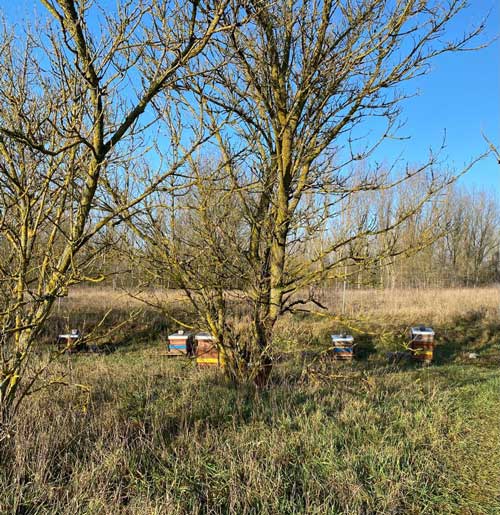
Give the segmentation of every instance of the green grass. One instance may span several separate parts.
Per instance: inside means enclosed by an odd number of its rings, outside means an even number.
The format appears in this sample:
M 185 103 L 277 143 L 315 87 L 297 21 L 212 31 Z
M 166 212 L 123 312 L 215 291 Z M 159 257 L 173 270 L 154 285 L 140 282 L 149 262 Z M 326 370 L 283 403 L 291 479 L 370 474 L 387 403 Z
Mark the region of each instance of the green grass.
M 198 371 L 190 360 L 159 357 L 160 343 L 131 342 L 108 355 L 71 355 L 61 360 L 55 372 L 65 374 L 73 386 L 54 388 L 30 399 L 17 423 L 17 436 L 0 455 L 0 514 L 70 514 L 193 514 L 200 513 L 269 514 L 489 514 L 500 513 L 500 334 L 498 321 L 482 312 L 474 312 L 435 327 L 439 338 L 435 365 L 423 368 L 410 364 L 386 365 L 384 351 L 400 349 L 406 328 L 386 325 L 366 327 L 372 334 L 358 335 L 363 358 L 352 364 L 336 363 L 318 355 L 331 328 L 314 318 L 292 319 L 277 341 L 287 358 L 275 366 L 269 387 L 259 393 L 251 387 L 234 388 L 217 371 Z M 294 338 L 294 324 L 301 324 L 300 337 Z M 478 360 L 466 358 L 470 351 L 479 352 Z M 89 385 L 88 391 L 77 384 Z

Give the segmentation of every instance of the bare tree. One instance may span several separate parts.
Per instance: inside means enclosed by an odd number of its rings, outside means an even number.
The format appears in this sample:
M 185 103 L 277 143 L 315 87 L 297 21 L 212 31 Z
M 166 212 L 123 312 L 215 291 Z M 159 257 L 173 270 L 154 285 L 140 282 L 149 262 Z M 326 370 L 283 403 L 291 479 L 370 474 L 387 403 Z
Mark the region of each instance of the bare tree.
M 488 259 L 492 257 L 499 244 L 498 221 L 498 207 L 493 197 L 485 192 L 459 190 L 458 188 L 450 191 L 448 214 L 451 227 L 444 237 L 446 256 L 457 280 L 465 286 L 477 286 L 486 279 Z
M 406 252 L 390 256 L 372 269 L 363 270 L 362 267 L 355 267 L 360 276 L 359 283 L 368 287 L 378 286 L 385 287 L 398 285 L 404 287 L 439 287 L 474 286 L 491 284 L 497 281 L 499 237 L 498 220 L 500 212 L 498 201 L 490 192 L 453 184 L 436 197 L 423 209 L 391 233 L 389 240 L 395 243 L 397 249 L 411 249 L 410 255 Z M 384 224 L 388 205 L 394 205 L 402 195 L 416 197 L 426 185 L 419 181 L 407 181 L 399 187 L 380 196 L 373 196 L 368 202 L 377 207 L 377 211 L 385 215 L 379 219 Z M 387 234 L 382 234 L 371 243 L 372 252 L 378 253 L 387 240 Z M 426 240 L 430 245 L 422 245 Z M 420 247 L 420 252 L 413 251 Z
M 46 365 L 35 366 L 31 357 L 40 332 L 50 313 L 55 299 L 66 294 L 69 285 L 100 279 L 85 273 L 103 248 L 96 237 L 125 213 L 133 209 L 181 167 L 187 155 L 200 145 L 204 137 L 195 132 L 172 157 L 141 177 L 141 182 L 133 182 L 130 178 L 147 169 L 137 165 L 154 144 L 151 131 L 158 116 L 149 107 L 155 99 L 165 98 L 164 109 L 181 125 L 179 107 L 173 108 L 176 84 L 186 73 L 186 65 L 203 51 L 213 35 L 222 29 L 220 22 L 228 0 L 181 2 L 161 1 L 119 3 L 113 12 L 85 0 L 41 0 L 50 16 L 38 32 L 29 33 L 22 41 L 7 27 L 3 29 L 0 57 L 0 244 L 3 258 L 0 270 L 1 306 L 0 425 L 6 423 L 26 396 L 35 389 Z M 176 134 L 171 132 L 165 143 L 176 146 Z
M 166 232 L 156 224 L 142 225 L 142 231 L 152 241 L 163 241 L 163 262 L 175 264 L 179 281 L 227 354 L 234 377 L 249 378 L 260 384 L 266 381 L 270 367 L 269 347 L 278 316 L 315 300 L 297 295 L 312 285 L 340 275 L 344 261 L 367 264 L 401 251 L 388 236 L 419 210 L 452 179 L 438 174 L 434 155 L 423 165 L 398 172 L 391 168 L 366 167 L 364 173 L 354 172 L 354 164 L 365 161 L 375 147 L 397 129 L 403 84 L 428 70 L 428 62 L 442 53 L 463 50 L 482 31 L 482 24 L 454 41 L 445 40 L 445 28 L 467 5 L 463 0 L 445 2 L 413 0 L 399 2 L 364 0 L 357 2 L 326 0 L 269 2 L 248 0 L 225 15 L 225 24 L 236 27 L 218 38 L 214 54 L 223 55 L 226 63 L 186 85 L 200 100 L 206 125 L 219 128 L 216 138 L 218 159 L 212 159 L 211 180 L 195 184 L 194 202 L 183 207 L 196 213 L 197 237 L 179 236 L 180 227 Z M 361 214 L 356 225 L 337 224 L 347 201 L 365 192 L 386 190 L 418 175 L 426 175 L 425 187 L 416 197 L 403 199 L 394 206 L 382 226 L 370 205 L 359 206 Z M 240 293 L 247 304 L 248 325 L 233 321 L 225 289 L 230 277 L 235 284 L 245 284 Z M 386 243 L 378 256 L 364 251 L 372 238 L 386 233 Z M 379 132 L 367 137 L 362 131 L 368 118 L 385 122 Z M 180 239 L 184 248 L 197 249 L 191 260 L 179 254 Z M 238 213 L 239 222 L 224 223 L 231 208 Z M 338 231 L 326 239 L 321 236 L 327 226 Z M 199 163 L 192 163 L 192 172 L 199 176 Z M 251 22 L 238 23 L 243 17 Z

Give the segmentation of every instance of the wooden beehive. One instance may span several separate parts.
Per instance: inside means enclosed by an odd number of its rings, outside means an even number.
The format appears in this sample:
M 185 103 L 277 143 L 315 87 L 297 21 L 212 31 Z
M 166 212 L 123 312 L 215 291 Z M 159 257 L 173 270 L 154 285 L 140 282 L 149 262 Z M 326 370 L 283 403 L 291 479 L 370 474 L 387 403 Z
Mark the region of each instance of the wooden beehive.
M 411 338 L 410 346 L 409 346 L 413 360 L 423 363 L 431 363 L 433 359 L 433 353 L 435 345 L 434 342 L 434 338 L 435 334 L 431 327 L 420 326 L 411 328 L 410 334 Z
M 354 356 L 354 338 L 350 335 L 340 334 L 334 335 L 331 335 L 332 342 L 333 358 L 337 360 L 348 361 L 352 360 Z
M 193 342 L 193 337 L 192 333 L 186 332 L 180 330 L 168 336 L 168 354 L 174 356 L 190 356 L 194 353 Z
M 199 367 L 216 367 L 223 366 L 223 361 L 215 340 L 215 337 L 208 333 L 200 333 L 195 336 L 196 348 L 196 362 Z

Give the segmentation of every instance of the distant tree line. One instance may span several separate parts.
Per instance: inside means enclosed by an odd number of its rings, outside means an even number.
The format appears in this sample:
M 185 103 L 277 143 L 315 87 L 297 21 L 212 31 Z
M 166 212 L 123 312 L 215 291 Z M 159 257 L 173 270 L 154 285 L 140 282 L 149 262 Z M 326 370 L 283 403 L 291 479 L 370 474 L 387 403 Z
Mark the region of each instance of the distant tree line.
M 382 269 L 378 270 L 378 280 L 374 283 L 384 287 L 472 287 L 496 283 L 500 282 L 500 209 L 497 198 L 489 192 L 480 190 L 459 188 L 455 187 L 449 190 L 443 200 L 445 223 L 441 236 L 429 247 L 408 258 L 399 257 Z M 411 230 L 407 236 L 411 237 Z
M 337 267 L 335 279 L 326 278 L 319 284 L 323 287 L 342 287 L 345 282 L 349 288 L 416 288 L 439 287 L 474 287 L 494 284 L 500 281 L 500 207 L 497 196 L 485 190 L 453 185 L 426 207 L 409 218 L 388 241 L 387 233 L 366 237 L 359 246 L 363 260 L 360 264 L 350 258 Z M 93 276 L 102 275 L 105 279 L 97 285 L 121 289 L 148 287 L 175 289 L 181 287 L 170 267 L 157 263 L 154 282 L 148 279 L 154 247 L 137 239 L 131 231 L 123 226 L 107 233 L 110 243 L 107 251 L 100 253 L 99 260 L 94 263 Z M 361 194 L 357 202 L 352 199 L 341 208 L 336 224 L 326 224 L 318 235 L 297 247 L 295 260 L 313 255 L 317 248 L 329 241 L 332 233 L 346 230 L 369 213 L 372 217 L 371 224 L 382 230 L 389 221 L 400 196 L 417 194 L 419 185 L 415 182 L 402 188 L 375 194 Z M 194 229 L 180 209 L 173 214 L 185 235 Z M 226 286 L 230 289 L 245 289 L 244 274 L 232 278 Z M 242 215 L 232 203 L 232 223 L 236 224 Z M 384 248 L 391 243 L 392 253 L 391 257 L 383 257 Z M 365 206 L 364 212 L 359 210 L 360 204 Z

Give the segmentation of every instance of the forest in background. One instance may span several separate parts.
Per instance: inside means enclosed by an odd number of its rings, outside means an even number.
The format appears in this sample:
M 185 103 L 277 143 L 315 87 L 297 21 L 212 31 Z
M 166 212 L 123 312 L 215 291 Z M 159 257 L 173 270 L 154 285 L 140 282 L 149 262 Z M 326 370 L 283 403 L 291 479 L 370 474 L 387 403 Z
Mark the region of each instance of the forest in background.
M 397 249 L 393 257 L 369 260 L 370 255 L 379 256 L 385 244 L 386 235 L 367 237 L 363 243 L 367 266 L 349 260 L 338 268 L 338 279 L 324 281 L 317 286 L 321 288 L 347 288 L 351 289 L 380 288 L 430 288 L 475 287 L 496 284 L 500 279 L 500 208 L 498 199 L 492 192 L 455 185 L 441 194 L 432 204 L 409 219 L 392 237 L 398 240 L 401 249 L 419 247 L 422 228 L 432 228 L 433 240 L 418 251 L 397 255 Z M 168 269 L 162 270 L 162 274 L 150 282 L 145 281 L 147 264 L 141 263 L 140 254 L 133 251 L 139 243 L 129 231 L 117 228 L 114 233 L 115 246 L 101 252 L 92 265 L 92 275 L 103 277 L 102 285 L 119 289 L 134 289 L 145 287 L 175 289 L 180 286 Z M 371 206 L 374 226 L 381 228 L 388 223 L 387 217 L 401 192 L 391 190 L 382 194 L 373 194 L 360 201 Z M 341 223 L 350 225 L 359 213 L 348 206 L 344 212 Z M 336 229 L 326 224 L 316 241 L 307 245 L 319 245 L 318 239 L 328 240 L 328 232 Z M 405 194 L 412 195 L 412 186 L 406 188 Z M 181 230 L 190 231 L 189 225 L 183 224 Z M 147 246 L 139 245 L 141 252 L 147 252 Z M 245 287 L 235 279 L 235 287 Z M 413 187 L 418 190 L 418 184 Z

